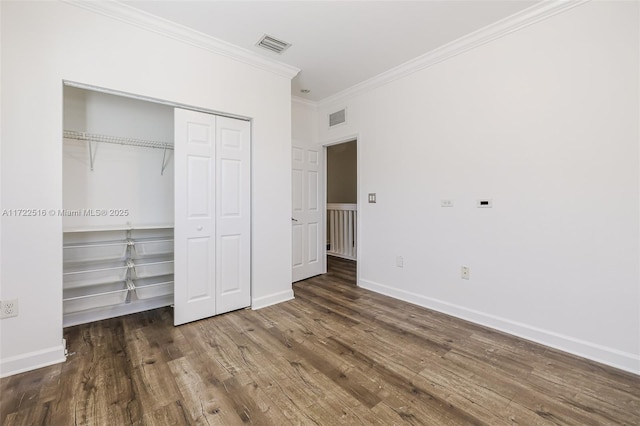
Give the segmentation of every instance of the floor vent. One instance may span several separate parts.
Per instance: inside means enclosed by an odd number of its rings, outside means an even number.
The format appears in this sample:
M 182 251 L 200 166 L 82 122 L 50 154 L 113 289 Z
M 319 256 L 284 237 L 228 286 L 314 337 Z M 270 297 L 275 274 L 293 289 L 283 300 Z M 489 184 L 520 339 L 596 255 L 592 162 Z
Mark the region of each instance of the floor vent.
M 292 45 L 284 41 L 278 39 L 272 36 L 265 34 L 261 38 L 256 44 L 256 46 L 263 48 L 276 53 L 281 54 Z
M 342 109 L 329 115 L 329 127 L 333 127 L 342 124 L 346 122 L 346 109 Z

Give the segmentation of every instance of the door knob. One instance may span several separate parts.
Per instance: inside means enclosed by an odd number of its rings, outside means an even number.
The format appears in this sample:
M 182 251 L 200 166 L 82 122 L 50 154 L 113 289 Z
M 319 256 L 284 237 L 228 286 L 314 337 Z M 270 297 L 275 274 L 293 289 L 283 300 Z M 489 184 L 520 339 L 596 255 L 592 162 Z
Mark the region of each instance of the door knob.
M 298 220 L 292 217 L 291 220 L 295 222 L 298 222 Z

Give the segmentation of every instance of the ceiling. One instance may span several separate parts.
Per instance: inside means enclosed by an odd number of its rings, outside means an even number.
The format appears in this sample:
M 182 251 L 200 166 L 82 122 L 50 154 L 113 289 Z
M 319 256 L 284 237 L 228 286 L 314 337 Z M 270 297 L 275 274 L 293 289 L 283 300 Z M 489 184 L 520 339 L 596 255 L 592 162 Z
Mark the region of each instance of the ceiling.
M 301 69 L 292 82 L 292 95 L 317 102 L 465 35 L 511 15 L 535 4 L 539 0 L 472 0 L 388 1 L 201 1 L 172 0 L 168 1 L 121 1 L 128 5 L 141 10 Z M 291 47 L 280 55 L 254 46 L 260 37 L 265 33 L 291 43 Z M 301 89 L 308 89 L 310 93 L 301 93 Z

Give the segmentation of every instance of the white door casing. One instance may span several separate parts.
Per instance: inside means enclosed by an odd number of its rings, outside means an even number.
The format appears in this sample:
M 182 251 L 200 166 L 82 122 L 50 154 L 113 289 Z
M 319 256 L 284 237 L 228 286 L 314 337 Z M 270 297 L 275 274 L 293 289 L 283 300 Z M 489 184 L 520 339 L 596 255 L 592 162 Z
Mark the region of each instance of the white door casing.
M 325 272 L 325 252 L 323 212 L 324 200 L 324 188 L 322 176 L 322 149 L 304 147 L 294 141 L 292 149 L 292 278 L 294 282 L 302 280 Z
M 250 123 L 194 111 L 175 109 L 175 159 L 174 290 L 174 324 L 179 325 L 250 305 Z

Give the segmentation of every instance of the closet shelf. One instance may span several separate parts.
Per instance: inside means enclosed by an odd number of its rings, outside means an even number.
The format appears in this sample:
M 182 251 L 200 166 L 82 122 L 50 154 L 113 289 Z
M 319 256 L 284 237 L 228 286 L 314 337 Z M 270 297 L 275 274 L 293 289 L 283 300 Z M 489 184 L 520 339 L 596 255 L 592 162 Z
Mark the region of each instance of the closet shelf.
M 70 227 L 63 228 L 63 233 L 78 233 L 95 232 L 118 231 L 135 231 L 142 230 L 165 229 L 170 229 L 174 228 L 174 224 L 167 224 L 163 223 L 157 224 L 139 225 L 135 225 L 128 222 L 128 223 L 120 225 L 106 225 L 92 226 Z
M 168 142 L 152 141 L 140 139 L 121 137 L 82 132 L 71 130 L 63 130 L 63 137 L 66 138 L 92 142 L 117 144 L 135 146 L 149 148 L 166 149 L 173 150 L 173 144 Z
M 133 242 L 132 246 L 133 250 L 131 254 L 131 259 L 137 259 L 172 254 L 174 250 L 174 242 L 173 238 L 169 239 L 158 239 L 153 238 L 149 239 L 138 239 Z
M 63 255 L 65 263 L 71 263 L 97 261 L 116 260 L 126 260 L 127 248 L 130 244 L 126 239 L 121 241 L 107 241 L 99 243 L 89 243 L 67 244 L 63 246 Z
M 87 288 L 99 285 L 126 280 L 130 266 L 124 262 L 112 262 L 108 263 L 88 264 L 65 268 L 63 274 L 63 285 L 65 289 L 78 288 Z
M 63 244 L 63 256 L 65 264 L 72 264 L 97 261 L 123 260 L 127 259 L 127 248 L 131 247 L 132 251 L 129 257 L 133 259 L 140 259 L 157 256 L 169 255 L 173 253 L 174 242 L 173 238 L 128 238 L 123 240 L 113 241 L 67 244 Z
M 68 326 L 169 305 L 173 302 L 174 278 L 173 274 L 174 264 L 173 250 L 174 244 L 172 228 L 153 228 L 144 226 L 135 228 L 131 227 L 122 230 L 90 231 L 83 235 L 77 233 L 65 234 L 63 240 L 63 324 Z
M 122 137 L 113 136 L 68 130 L 63 130 L 63 137 L 69 139 L 74 139 L 89 142 L 89 149 L 90 165 L 92 172 L 94 169 L 94 156 L 92 142 L 124 145 L 148 148 L 163 149 L 163 155 L 161 171 L 162 176 L 167 165 L 166 160 L 166 151 L 174 149 L 173 143 L 164 142 Z
M 129 289 L 134 291 L 137 299 L 144 299 L 155 298 L 161 296 L 173 295 L 174 287 L 173 275 L 166 275 L 164 276 L 147 278 L 130 281 L 128 283 Z
M 65 315 L 73 314 L 81 312 L 94 311 L 100 316 L 100 312 L 115 310 L 129 304 L 136 306 L 148 299 L 161 300 L 168 298 L 170 303 L 173 292 L 174 283 L 172 274 L 164 276 L 139 280 L 129 280 L 104 284 L 91 288 L 89 293 L 86 289 L 65 289 L 63 293 L 63 311 Z M 167 303 L 162 303 L 157 306 L 166 306 Z M 137 312 L 134 307 L 132 312 Z
M 127 265 L 132 271 L 132 275 L 134 279 L 148 278 L 162 275 L 173 274 L 174 272 L 174 263 L 173 256 L 169 257 L 163 257 L 152 259 L 128 260 Z
M 130 290 L 131 290 L 129 283 L 125 282 L 117 282 L 102 285 L 94 288 L 94 292 L 88 294 L 82 289 L 67 289 L 63 291 L 63 313 L 66 314 L 125 303 Z

